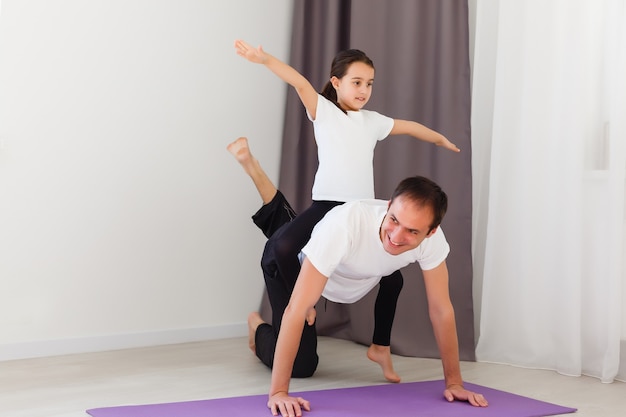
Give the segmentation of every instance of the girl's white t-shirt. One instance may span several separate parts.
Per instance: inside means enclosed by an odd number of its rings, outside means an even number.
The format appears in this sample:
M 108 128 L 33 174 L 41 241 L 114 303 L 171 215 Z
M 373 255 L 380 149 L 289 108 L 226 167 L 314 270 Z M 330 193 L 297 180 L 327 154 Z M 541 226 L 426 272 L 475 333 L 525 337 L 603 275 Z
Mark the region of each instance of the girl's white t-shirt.
M 318 166 L 312 190 L 312 199 L 318 201 L 324 200 L 345 202 L 360 199 L 371 199 L 375 198 L 374 189 L 373 158 L 375 145 L 388 136 L 394 126 L 394 120 L 377 112 L 368 110 L 352 111 L 345 113 L 329 100 L 318 94 L 318 100 L 315 121 L 307 114 L 309 119 L 313 121 L 314 132 L 318 150 Z

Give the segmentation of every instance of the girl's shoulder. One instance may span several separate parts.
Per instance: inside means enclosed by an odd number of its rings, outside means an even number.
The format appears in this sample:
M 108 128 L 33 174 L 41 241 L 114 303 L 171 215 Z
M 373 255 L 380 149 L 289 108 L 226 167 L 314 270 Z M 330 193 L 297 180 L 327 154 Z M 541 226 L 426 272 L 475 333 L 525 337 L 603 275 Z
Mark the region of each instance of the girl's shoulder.
M 380 125 L 386 130 L 390 131 L 394 124 L 394 119 L 390 117 L 378 112 L 373 110 L 361 109 L 358 113 L 361 120 L 369 125 Z

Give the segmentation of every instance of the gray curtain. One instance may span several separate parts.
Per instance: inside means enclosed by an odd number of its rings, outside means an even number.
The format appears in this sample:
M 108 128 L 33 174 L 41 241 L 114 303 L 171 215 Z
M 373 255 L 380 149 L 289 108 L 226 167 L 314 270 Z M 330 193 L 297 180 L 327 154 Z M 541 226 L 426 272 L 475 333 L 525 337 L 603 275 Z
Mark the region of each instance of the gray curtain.
M 375 153 L 375 183 L 377 198 L 387 199 L 399 181 L 408 176 L 424 175 L 438 182 L 449 196 L 449 210 L 442 225 L 451 246 L 448 263 L 452 301 L 455 307 L 462 360 L 474 360 L 471 241 L 471 208 L 470 87 L 468 9 L 467 0 L 360 0 L 356 2 L 337 0 L 306 0 L 295 2 L 290 64 L 306 76 L 319 91 L 328 79 L 332 58 L 340 49 L 357 48 L 366 52 L 374 62 L 376 69 L 373 95 L 366 107 L 394 118 L 417 121 L 444 134 L 462 150 L 456 154 L 409 137 L 392 136 L 378 144 Z M 312 126 L 295 92 L 290 88 L 287 100 L 279 187 L 299 212 L 311 203 L 311 190 L 317 163 L 317 155 Z M 421 270 L 413 264 L 403 270 L 405 284 L 400 298 L 392 335 L 392 352 L 401 355 L 437 358 L 439 354 L 428 316 Z M 342 305 L 320 300 L 318 307 L 318 334 L 348 339 L 369 345 L 372 337 L 374 304 L 377 288 L 356 304 Z M 266 318 L 268 306 L 265 299 L 262 310 Z

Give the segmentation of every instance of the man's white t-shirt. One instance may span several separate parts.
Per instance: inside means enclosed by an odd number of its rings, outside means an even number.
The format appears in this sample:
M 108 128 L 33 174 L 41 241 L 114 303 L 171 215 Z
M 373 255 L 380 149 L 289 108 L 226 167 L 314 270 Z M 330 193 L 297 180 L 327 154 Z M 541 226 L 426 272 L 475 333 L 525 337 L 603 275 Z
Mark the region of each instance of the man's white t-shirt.
M 315 226 L 311 238 L 302 251 L 317 270 L 327 277 L 328 281 L 321 295 L 331 301 L 341 303 L 352 303 L 358 301 L 377 285 L 381 278 L 417 261 L 423 271 L 433 269 L 441 264 L 446 258 L 450 250 L 449 245 L 440 226 L 434 234 L 427 238 L 416 248 L 398 255 L 392 255 L 385 251 L 380 238 L 380 227 L 388 207 L 388 201 L 378 200 L 361 200 L 346 203 L 333 209 Z

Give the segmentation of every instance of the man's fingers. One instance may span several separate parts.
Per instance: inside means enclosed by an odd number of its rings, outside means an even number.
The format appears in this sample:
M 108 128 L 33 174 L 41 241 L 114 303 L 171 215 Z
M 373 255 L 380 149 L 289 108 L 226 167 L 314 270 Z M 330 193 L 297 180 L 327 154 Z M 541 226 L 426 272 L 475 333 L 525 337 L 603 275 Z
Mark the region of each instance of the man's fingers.
M 277 399 L 270 399 L 267 404 L 274 416 L 291 417 L 302 417 L 302 409 L 310 412 L 310 402 L 301 397 L 291 397 L 288 396 Z
M 309 401 L 302 398 L 303 397 L 299 397 L 297 398 L 299 405 L 307 411 L 310 411 L 310 403 Z
M 474 394 L 474 400 L 476 403 L 475 405 L 483 407 L 489 406 L 487 401 L 482 394 Z
M 487 401 L 482 394 L 475 393 L 473 392 L 469 392 L 468 395 L 467 399 L 469 403 L 473 406 L 481 407 L 485 407 L 489 405 Z

